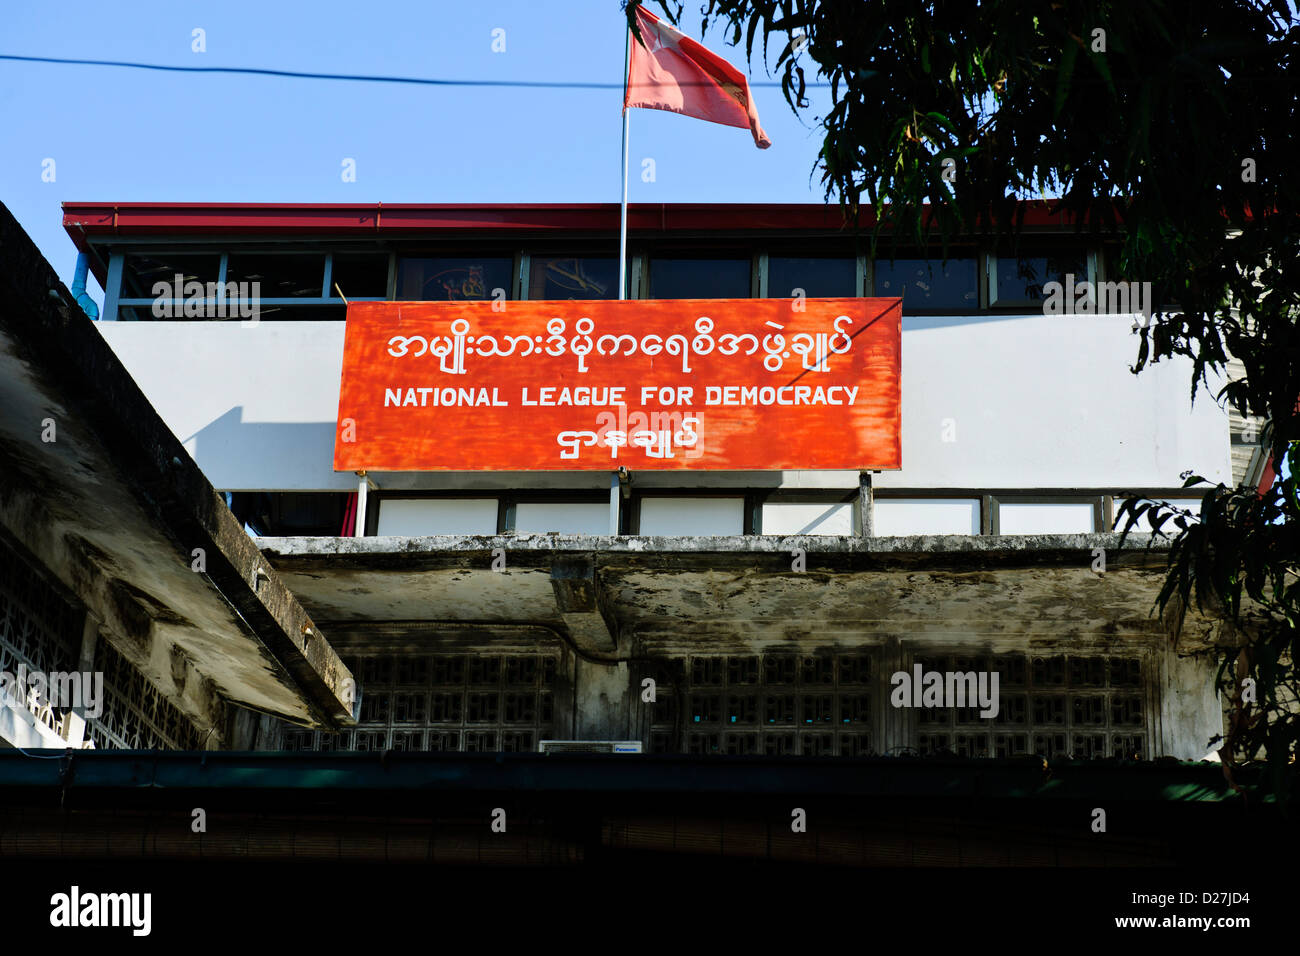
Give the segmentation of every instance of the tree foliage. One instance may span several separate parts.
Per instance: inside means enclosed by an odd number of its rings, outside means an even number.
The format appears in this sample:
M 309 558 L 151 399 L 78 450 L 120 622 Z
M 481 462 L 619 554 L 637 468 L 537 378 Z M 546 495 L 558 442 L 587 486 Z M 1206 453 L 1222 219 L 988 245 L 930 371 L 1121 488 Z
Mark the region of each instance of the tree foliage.
M 1292 465 L 1270 489 L 1210 487 L 1194 476 L 1186 484 L 1205 490 L 1199 521 L 1136 499 L 1127 505 L 1128 531 L 1142 517 L 1155 532 L 1172 531 L 1169 574 L 1157 602 L 1162 615 L 1177 615 L 1194 601 L 1220 617 L 1221 689 L 1235 710 L 1223 756 L 1228 763 L 1265 753 L 1278 775 L 1294 759 L 1300 716 L 1286 703 L 1296 684 L 1300 505 L 1294 467 L 1300 432 L 1300 203 L 1299 22 L 1284 0 L 1011 0 L 900 2 L 889 0 L 703 0 L 701 30 L 720 23 L 751 60 L 774 65 L 790 108 L 806 115 L 808 82 L 829 82 L 832 104 L 819 122 L 824 138 L 818 164 L 828 198 L 835 195 L 855 222 L 860 206 L 875 213 L 872 239 L 922 244 L 963 235 L 992 235 L 1014 244 L 1022 229 L 1023 200 L 1049 193 L 1083 231 L 1115 233 L 1122 244 L 1119 267 L 1125 279 L 1152 282 L 1159 302 L 1178 302 L 1136 326 L 1136 372 L 1159 360 L 1181 355 L 1192 360 L 1191 396 L 1208 389 L 1215 400 L 1267 421 L 1261 436 L 1274 461 Z M 658 0 L 667 18 L 678 23 L 685 11 L 680 0 Z M 1230 356 L 1242 361 L 1246 374 L 1220 385 Z M 1259 704 L 1242 701 L 1242 680 L 1255 680 Z M 943 177 L 946 158 L 957 177 Z

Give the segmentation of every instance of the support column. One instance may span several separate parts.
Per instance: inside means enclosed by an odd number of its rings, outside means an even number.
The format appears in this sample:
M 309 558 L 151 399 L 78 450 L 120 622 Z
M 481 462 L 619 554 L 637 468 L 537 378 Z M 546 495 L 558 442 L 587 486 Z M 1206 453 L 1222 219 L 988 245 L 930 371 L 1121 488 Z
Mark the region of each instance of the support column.
M 624 662 L 613 664 L 595 663 L 578 659 L 576 663 L 576 738 L 582 740 L 616 740 L 639 739 L 639 735 L 632 733 L 633 726 L 631 702 L 634 694 L 628 665 Z
M 373 489 L 377 490 L 377 485 L 367 477 L 367 472 L 363 470 L 356 473 L 359 479 L 357 495 L 357 506 L 354 537 L 361 537 L 365 536 L 368 500 L 368 490 Z
M 859 493 L 858 504 L 860 537 L 874 537 L 875 533 L 874 522 L 874 507 L 872 477 L 872 472 L 860 472 L 859 479 Z
M 595 574 L 594 559 L 588 555 L 559 557 L 554 561 L 551 572 L 551 582 L 556 599 L 557 607 L 575 645 L 589 655 L 607 655 L 617 649 L 616 622 L 606 612 L 599 582 Z
M 618 472 L 612 472 L 611 476 L 609 496 L 609 534 L 616 537 L 619 533 L 620 519 L 620 481 Z
M 88 708 L 94 710 L 96 717 L 102 714 L 105 705 L 103 679 L 95 680 L 95 656 L 101 621 L 90 611 L 85 614 L 77 668 L 81 675 L 81 700 L 66 713 L 60 730 L 69 747 L 81 748 L 84 742 Z M 89 699 L 93 693 L 96 699 Z

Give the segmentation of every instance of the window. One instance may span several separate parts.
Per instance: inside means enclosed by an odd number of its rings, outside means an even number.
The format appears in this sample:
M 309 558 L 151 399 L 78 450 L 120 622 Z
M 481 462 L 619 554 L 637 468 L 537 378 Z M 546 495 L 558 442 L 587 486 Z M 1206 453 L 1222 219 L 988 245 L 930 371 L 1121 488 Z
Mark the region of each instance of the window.
M 803 755 L 812 756 L 866 756 L 874 751 L 873 705 L 877 668 L 872 651 L 836 655 L 783 653 L 669 659 L 655 676 L 658 696 L 652 715 L 650 751 L 655 753 Z
M 326 296 L 337 296 L 336 285 L 346 299 L 371 298 L 386 298 L 388 289 L 389 257 L 388 253 L 334 253 L 330 286 Z
M 235 492 L 229 494 L 229 507 L 236 517 L 256 536 L 340 536 L 348 501 L 348 493 L 310 492 Z
M 953 258 L 946 261 L 917 259 L 877 259 L 874 264 L 874 283 L 875 295 L 885 297 L 902 296 L 904 312 L 973 311 L 979 307 L 976 259 L 972 256 Z
M 751 260 L 747 258 L 652 258 L 649 269 L 649 298 L 656 299 L 699 298 L 748 298 L 751 294 Z
M 509 256 L 449 257 L 403 258 L 399 260 L 398 270 L 397 299 L 404 301 L 457 301 L 490 300 L 494 298 L 513 298 L 514 258 Z
M 322 298 L 325 258 L 323 254 L 232 252 L 228 258 L 226 282 L 259 283 L 261 299 L 290 298 Z
M 618 265 L 616 257 L 534 255 L 530 258 L 529 269 L 528 298 L 534 300 L 613 299 L 618 297 Z
M 1141 659 L 1134 657 L 1004 655 L 1000 656 L 923 654 L 914 659 L 924 672 L 999 674 L 996 717 L 983 718 L 976 706 L 921 708 L 918 712 L 918 749 L 924 754 L 952 754 L 956 756 L 1008 758 L 1021 754 L 1037 754 L 1049 759 L 1150 758 Z
M 118 320 L 185 319 L 230 320 L 343 320 L 347 311 L 334 286 L 340 286 L 348 299 L 387 299 L 390 254 L 383 252 L 349 251 L 334 253 L 279 248 L 270 250 L 236 246 L 230 252 L 132 253 L 121 256 L 122 274 L 117 313 Z M 155 297 L 155 283 L 165 282 L 168 290 Z
M 87 722 L 87 735 L 98 749 L 201 750 L 207 737 L 102 636 L 95 644 L 94 670 L 103 674 L 103 700 L 99 719 Z
M 1048 253 L 1013 256 L 990 256 L 990 281 L 989 298 L 991 306 L 1038 304 L 1048 297 L 1043 287 L 1054 281 L 1064 288 L 1071 283 L 1075 284 L 1090 280 L 1087 254 L 1081 248 Z
M 1180 286 L 1167 282 L 1144 281 L 1140 275 L 1125 273 L 1120 267 L 1120 246 L 1116 244 L 1105 244 L 1101 253 L 1106 283 L 1124 283 L 1123 288 L 1111 293 L 1119 302 L 1113 304 L 1112 311 L 1119 312 L 1125 311 L 1122 306 L 1126 303 L 1129 311 L 1138 311 L 1142 309 L 1153 312 L 1176 307 L 1181 297 L 1178 293 Z M 1127 303 L 1121 297 L 1127 291 Z
M 11 544 L 7 534 L 0 528 L 0 674 L 14 675 L 22 667 L 34 672 L 71 671 L 77 669 L 81 646 L 84 609 L 63 593 L 46 575 L 40 563 L 16 542 Z M 51 701 L 51 708 L 36 717 L 55 732 L 68 708 L 66 701 Z M 0 686 L 0 712 L 4 707 L 4 693 L 9 692 L 23 700 L 29 688 L 16 681 L 13 687 Z M 0 747 L 7 747 L 16 742 L 8 733 L 14 728 L 0 726 Z
M 165 251 L 159 252 L 127 254 L 124 258 L 121 298 L 136 298 L 153 300 L 155 296 L 154 287 L 156 283 L 163 282 L 173 288 L 177 275 L 181 276 L 182 287 L 180 295 L 185 296 L 183 284 L 196 281 L 205 284 L 218 281 L 221 257 L 219 253 L 190 253 Z
M 539 653 L 476 653 L 469 655 L 366 656 L 343 661 L 357 678 L 362 708 L 357 728 L 337 734 L 302 730 L 282 723 L 285 750 L 348 751 L 383 750 L 485 752 L 536 752 L 540 740 L 554 737 L 557 681 L 564 663 L 558 650 Z
M 811 298 L 838 298 L 859 296 L 856 258 L 829 258 L 770 256 L 768 262 L 767 296 L 773 298 L 795 298 L 797 290 L 802 290 L 801 296 Z

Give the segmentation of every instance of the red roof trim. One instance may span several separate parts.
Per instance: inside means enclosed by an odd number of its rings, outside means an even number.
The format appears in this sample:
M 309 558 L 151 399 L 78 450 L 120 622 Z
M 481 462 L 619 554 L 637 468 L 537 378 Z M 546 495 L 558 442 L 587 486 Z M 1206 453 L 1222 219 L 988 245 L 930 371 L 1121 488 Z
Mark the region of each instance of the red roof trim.
M 79 252 L 91 253 L 91 243 L 116 237 L 158 237 L 246 235 L 352 238 L 425 238 L 454 235 L 602 233 L 617 235 L 620 207 L 614 203 L 456 203 L 436 204 L 328 203 L 64 202 L 62 224 Z M 837 204 L 780 204 L 629 204 L 629 232 L 643 239 L 647 233 L 692 232 L 838 231 L 849 228 Z M 1024 201 L 1025 226 L 1071 229 L 1075 218 L 1053 210 L 1052 200 Z M 91 270 L 102 285 L 106 280 L 106 266 L 98 255 L 91 255 Z M 862 211 L 858 223 L 866 229 L 875 221 L 871 210 Z
M 418 231 L 618 231 L 618 204 L 469 204 L 153 203 L 64 202 L 63 226 L 81 249 L 83 228 L 86 236 L 203 235 L 246 233 L 354 236 L 368 233 L 396 237 Z M 641 233 L 680 230 L 740 231 L 787 230 L 837 230 L 846 227 L 839 207 L 833 204 L 630 204 L 628 230 Z M 1068 227 L 1074 220 L 1062 213 L 1052 213 L 1050 200 L 1026 202 L 1026 225 Z M 866 211 L 858 219 L 863 226 L 870 225 L 874 217 Z

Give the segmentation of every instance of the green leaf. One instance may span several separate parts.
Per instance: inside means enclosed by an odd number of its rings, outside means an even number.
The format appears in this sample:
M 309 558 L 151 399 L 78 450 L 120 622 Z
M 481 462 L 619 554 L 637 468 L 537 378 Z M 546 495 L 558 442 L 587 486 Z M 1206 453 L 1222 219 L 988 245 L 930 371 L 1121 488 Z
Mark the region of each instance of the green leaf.
M 1069 93 L 1072 76 L 1078 53 L 1078 45 L 1068 39 L 1064 47 L 1060 66 L 1057 73 L 1057 80 L 1053 103 L 1053 119 L 1059 118 Z

